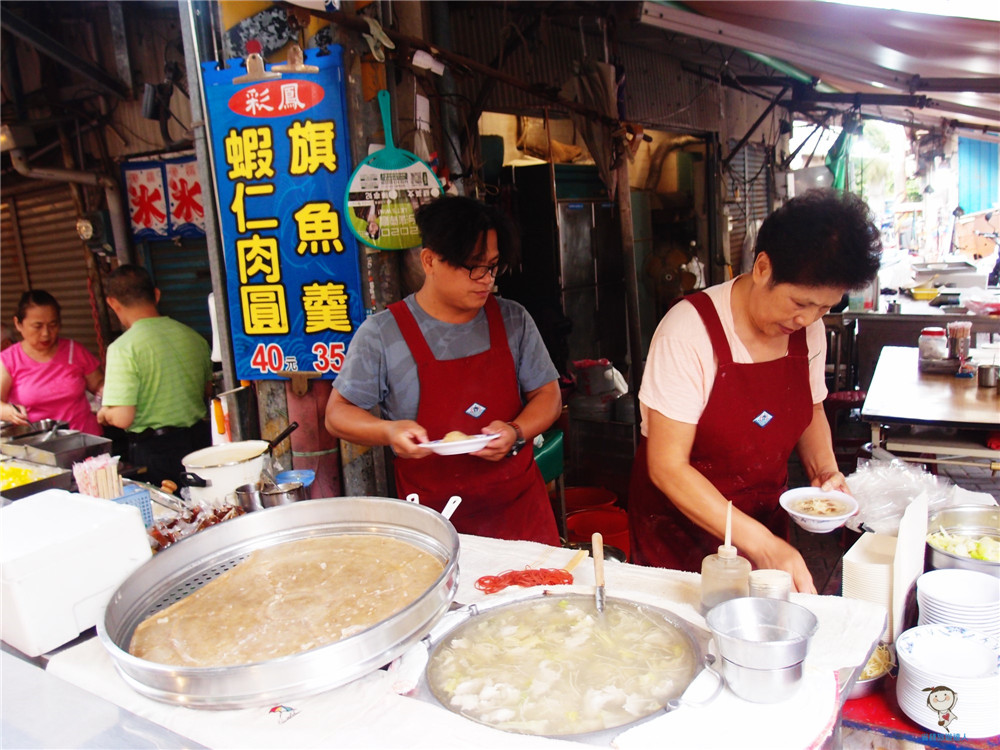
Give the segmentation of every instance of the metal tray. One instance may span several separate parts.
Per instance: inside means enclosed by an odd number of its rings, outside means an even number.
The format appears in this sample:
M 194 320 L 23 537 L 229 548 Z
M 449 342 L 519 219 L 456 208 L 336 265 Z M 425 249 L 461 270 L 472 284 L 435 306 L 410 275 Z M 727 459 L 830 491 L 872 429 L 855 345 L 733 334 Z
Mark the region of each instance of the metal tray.
M 33 435 L 19 438 L 0 444 L 0 452 L 15 457 L 41 464 L 66 468 L 71 468 L 74 463 L 82 461 L 89 457 L 110 452 L 112 441 L 106 438 L 71 430 L 58 430 L 50 439 L 47 433 Z
M 72 485 L 72 473 L 66 469 L 44 465 L 9 458 L 2 461 L 3 466 L 34 470 L 40 477 L 35 481 L 9 488 L 2 491 L 0 495 L 9 500 L 17 500 L 44 490 L 55 489 L 62 489 L 69 490 Z
M 35 421 L 25 425 L 20 425 L 4 422 L 0 424 L 0 438 L 7 439 L 12 439 L 49 431 L 51 429 L 58 426 L 58 429 L 64 429 L 68 427 L 67 423 L 49 419 Z
M 948 262 L 936 262 L 912 264 L 911 268 L 916 272 L 929 273 L 946 273 L 960 271 L 974 271 L 977 266 L 967 261 L 950 261 Z
M 198 708 L 223 709 L 273 705 L 341 686 L 392 661 L 422 638 L 450 607 L 458 587 L 459 536 L 450 522 L 437 512 L 414 503 L 389 498 L 349 497 L 304 501 L 254 512 L 198 532 L 161 552 L 129 576 L 114 593 L 97 625 L 98 635 L 123 679 L 136 691 L 155 700 Z M 135 627 L 147 617 L 191 593 L 241 562 L 253 551 L 297 539 L 346 534 L 383 535 L 411 543 L 441 560 L 445 570 L 423 595 L 395 615 L 358 634 L 306 652 L 256 664 L 228 667 L 190 668 L 152 663 L 127 653 Z

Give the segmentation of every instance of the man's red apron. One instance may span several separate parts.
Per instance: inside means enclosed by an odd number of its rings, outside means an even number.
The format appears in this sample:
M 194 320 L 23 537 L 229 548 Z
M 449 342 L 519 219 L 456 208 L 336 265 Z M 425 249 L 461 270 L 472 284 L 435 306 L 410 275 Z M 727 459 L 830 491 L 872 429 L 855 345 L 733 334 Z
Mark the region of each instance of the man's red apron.
M 441 511 L 451 495 L 459 495 L 464 500 L 450 519 L 459 532 L 505 539 L 520 539 L 559 545 L 558 531 L 545 485 L 529 444 L 515 456 L 494 462 L 467 455 L 440 456 L 435 454 L 419 459 L 395 459 L 395 475 L 399 497 L 417 492 L 420 503 Z M 513 421 L 523 408 L 514 364 L 499 306 L 491 295 L 485 305 L 491 348 L 477 355 L 449 360 L 436 360 L 406 302 L 396 302 L 389 307 L 417 364 L 420 395 L 416 421 L 426 429 L 431 440 L 440 439 L 449 431 L 458 430 L 471 435 L 480 434 L 483 426 L 495 420 Z
M 707 328 L 719 364 L 707 405 L 698 423 L 690 461 L 737 508 L 758 520 L 783 539 L 787 532 L 787 516 L 778 506 L 778 497 L 787 485 L 787 462 L 794 447 L 811 420 L 813 412 L 805 328 L 790 335 L 788 355 L 774 361 L 745 364 L 735 363 L 716 309 L 708 295 L 700 293 L 687 298 L 695 306 Z M 630 533 L 633 563 L 698 572 L 704 556 L 716 552 L 721 541 L 689 520 L 650 480 L 647 457 L 647 440 L 641 439 L 633 467 L 628 504 Z

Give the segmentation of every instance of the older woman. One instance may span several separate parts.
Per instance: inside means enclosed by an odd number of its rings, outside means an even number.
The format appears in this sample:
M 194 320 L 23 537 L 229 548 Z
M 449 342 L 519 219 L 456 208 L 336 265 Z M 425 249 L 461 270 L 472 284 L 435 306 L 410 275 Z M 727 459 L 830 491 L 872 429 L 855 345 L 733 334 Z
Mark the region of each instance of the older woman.
M 25 424 L 43 419 L 53 419 L 66 422 L 71 429 L 101 436 L 101 429 L 86 396 L 87 391 L 99 396 L 103 387 L 104 376 L 100 361 L 83 346 L 71 340 L 59 338 L 61 307 L 50 293 L 40 290 L 29 290 L 21 296 L 13 322 L 23 341 L 0 351 L 0 419 L 16 424 Z
M 766 219 L 758 234 L 752 271 L 679 302 L 662 319 L 652 340 L 639 396 L 643 435 L 634 463 L 629 496 L 630 538 L 635 563 L 697 571 L 704 556 L 715 551 L 724 533 L 727 501 L 733 502 L 732 541 L 756 567 L 784 569 L 792 574 L 796 590 L 815 593 L 810 573 L 800 553 L 784 539 L 787 520 L 777 501 L 787 482 L 787 462 L 793 449 L 797 450 L 813 487 L 848 490 L 833 453 L 830 427 L 824 413 L 826 340 L 822 317 L 848 290 L 864 287 L 878 274 L 882 241 L 865 204 L 856 196 L 828 191 L 813 191 L 793 199 Z

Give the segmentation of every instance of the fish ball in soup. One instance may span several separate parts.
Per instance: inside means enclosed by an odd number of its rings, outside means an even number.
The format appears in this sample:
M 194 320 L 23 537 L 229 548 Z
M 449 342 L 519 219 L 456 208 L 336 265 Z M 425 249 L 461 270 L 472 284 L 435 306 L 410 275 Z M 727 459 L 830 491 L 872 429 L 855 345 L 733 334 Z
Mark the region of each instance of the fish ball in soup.
M 839 499 L 827 497 L 811 497 L 794 501 L 790 505 L 791 510 L 800 514 L 817 517 L 830 517 L 843 515 L 849 511 L 850 507 L 845 501 Z

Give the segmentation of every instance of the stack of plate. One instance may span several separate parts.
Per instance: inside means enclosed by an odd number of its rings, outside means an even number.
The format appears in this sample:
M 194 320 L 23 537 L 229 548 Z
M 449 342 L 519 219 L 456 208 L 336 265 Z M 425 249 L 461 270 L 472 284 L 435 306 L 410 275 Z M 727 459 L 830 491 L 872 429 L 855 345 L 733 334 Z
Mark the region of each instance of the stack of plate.
M 997 710 L 997 697 L 1000 692 L 1000 644 L 996 638 L 955 626 L 933 624 L 920 626 L 906 631 L 896 640 L 896 651 L 899 670 L 896 687 L 897 700 L 904 713 L 919 725 L 935 733 L 963 735 L 968 738 L 984 738 L 1000 734 L 1000 714 Z
M 938 624 L 953 625 L 1000 639 L 1000 579 L 982 572 L 959 569 L 940 569 L 925 573 L 917 579 L 917 600 L 919 607 L 918 625 Z
M 888 535 L 873 534 L 866 531 L 843 557 L 842 597 L 860 599 L 884 606 L 887 611 L 887 626 L 882 636 L 892 633 L 893 562 L 896 548 L 896 538 Z

